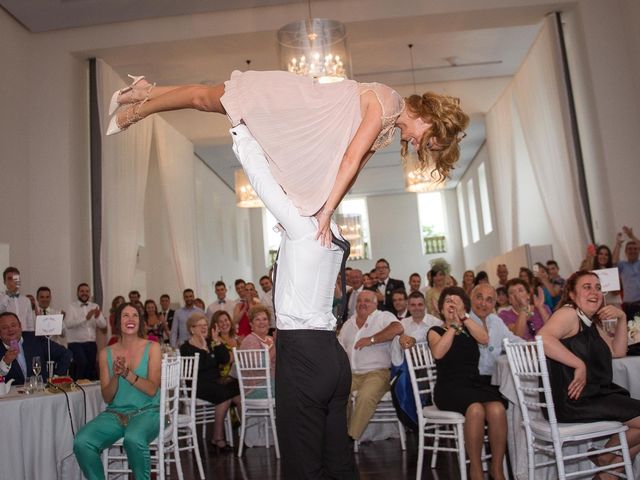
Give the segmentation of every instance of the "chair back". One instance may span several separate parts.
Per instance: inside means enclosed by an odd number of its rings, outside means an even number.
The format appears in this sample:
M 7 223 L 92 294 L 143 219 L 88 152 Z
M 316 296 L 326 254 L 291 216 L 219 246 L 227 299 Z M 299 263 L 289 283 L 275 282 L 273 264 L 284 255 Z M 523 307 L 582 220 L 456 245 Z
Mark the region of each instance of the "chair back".
M 523 422 L 528 435 L 530 434 L 531 411 L 539 411 L 542 417 L 542 408 L 546 408 L 548 415 L 548 421 L 551 427 L 552 435 L 558 439 L 557 422 L 542 338 L 536 335 L 534 342 L 524 342 L 512 343 L 506 337 L 503 341 L 504 347 L 510 368 L 523 418 Z
M 199 353 L 195 353 L 195 356 L 181 356 L 180 373 L 180 403 L 184 413 L 195 418 L 197 385 L 199 360 Z
M 270 364 L 269 352 L 267 348 L 246 350 L 237 349 L 234 346 L 233 351 L 237 372 L 242 404 L 250 393 L 257 391 L 264 391 L 264 394 L 253 396 L 257 398 L 272 400 L 272 396 Z
M 178 355 L 163 354 L 161 370 L 160 412 L 160 427 L 158 441 L 159 452 L 162 453 L 164 444 L 172 427 L 177 429 L 180 399 L 180 381 L 181 357 Z
M 404 351 L 408 367 L 418 417 L 421 421 L 423 417 L 423 399 L 432 403 L 432 396 L 436 377 L 435 364 L 427 342 L 418 342 L 410 349 Z

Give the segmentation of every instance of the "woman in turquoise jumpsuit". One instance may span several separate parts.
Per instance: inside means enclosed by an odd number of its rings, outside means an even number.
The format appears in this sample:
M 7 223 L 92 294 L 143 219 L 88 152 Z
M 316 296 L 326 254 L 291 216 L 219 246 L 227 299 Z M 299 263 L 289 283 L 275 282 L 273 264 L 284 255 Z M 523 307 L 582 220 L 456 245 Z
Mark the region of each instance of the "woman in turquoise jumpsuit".
M 159 407 L 161 367 L 161 355 L 159 343 L 147 341 L 144 333 L 145 327 L 139 316 L 138 311 L 130 302 L 120 306 L 116 312 L 114 326 L 114 333 L 118 338 L 118 342 L 101 350 L 99 359 L 101 391 L 108 408 L 79 431 L 74 441 L 74 452 L 84 476 L 89 480 L 100 480 L 105 478 L 100 455 L 103 450 L 122 437 L 129 464 L 136 480 L 150 479 L 150 461 L 149 444 L 158 436 L 159 422 Z

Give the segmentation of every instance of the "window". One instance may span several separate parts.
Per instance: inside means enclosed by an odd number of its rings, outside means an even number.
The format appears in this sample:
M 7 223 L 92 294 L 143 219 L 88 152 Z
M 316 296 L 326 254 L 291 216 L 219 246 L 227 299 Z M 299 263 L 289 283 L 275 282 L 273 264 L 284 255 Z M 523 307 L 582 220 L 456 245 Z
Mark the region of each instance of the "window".
M 484 234 L 487 235 L 492 232 L 493 228 L 492 227 L 491 212 L 488 189 L 485 165 L 483 161 L 478 168 L 478 178 L 480 193 L 481 209 L 482 211 L 483 227 Z
M 467 183 L 467 197 L 469 209 L 472 243 L 479 241 L 479 228 L 477 211 L 473 179 L 470 179 Z
M 274 229 L 278 223 L 278 222 L 268 209 L 263 208 L 263 225 L 265 244 L 265 255 L 266 265 L 269 269 L 274 264 L 281 241 L 281 233 L 275 230 Z
M 418 207 L 422 238 L 423 252 L 425 254 L 446 253 L 446 228 L 442 192 L 418 193 Z
M 463 247 L 468 246 L 469 242 L 467 226 L 466 212 L 463 192 L 462 183 L 460 183 L 457 188 L 457 195 L 459 215 L 462 240 Z
M 370 249 L 370 234 L 368 218 L 367 204 L 365 198 L 349 198 L 342 201 L 338 208 L 334 219 L 341 229 L 342 234 L 346 240 L 350 241 L 351 247 L 349 260 L 358 260 L 371 258 Z

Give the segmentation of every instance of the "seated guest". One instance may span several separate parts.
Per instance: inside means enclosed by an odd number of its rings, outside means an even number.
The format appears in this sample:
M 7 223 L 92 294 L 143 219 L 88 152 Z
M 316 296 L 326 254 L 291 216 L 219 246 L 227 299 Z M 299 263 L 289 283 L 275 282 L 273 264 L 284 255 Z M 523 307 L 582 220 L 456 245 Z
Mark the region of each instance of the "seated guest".
M 487 345 L 479 345 L 480 351 L 480 358 L 478 367 L 480 375 L 488 386 L 491 382 L 491 377 L 495 371 L 495 364 L 500 355 L 503 353 L 503 339 L 507 338 L 512 342 L 522 342 L 521 338 L 513 334 L 507 327 L 499 316 L 494 313 L 494 309 L 496 304 L 496 291 L 490 284 L 480 284 L 473 289 L 470 297 L 471 303 L 471 308 L 470 317 L 488 333 L 488 341 Z
M 392 363 L 396 366 L 400 365 L 404 360 L 404 355 L 403 350 L 412 348 L 418 342 L 422 342 L 426 341 L 427 331 L 434 326 L 442 325 L 442 321 L 435 317 L 426 313 L 426 307 L 424 297 L 420 292 L 414 292 L 409 295 L 408 302 L 408 308 L 410 316 L 401 320 L 404 333 L 394 338 L 392 342 Z
M 231 403 L 240 404 L 239 390 L 237 382 L 221 382 L 220 366 L 229 362 L 229 353 L 219 337 L 217 325 L 211 329 L 211 348 L 207 340 L 209 327 L 205 313 L 199 311 L 191 314 L 187 321 L 187 327 L 192 336 L 180 346 L 180 352 L 182 356 L 194 356 L 197 352 L 199 356 L 198 375 L 196 391 L 196 397 L 210 402 L 215 405 L 215 420 L 211 442 L 218 452 L 230 452 L 234 450 L 226 442 L 224 434 L 224 420 Z
M 507 290 L 509 298 L 510 308 L 503 310 L 499 313 L 500 317 L 510 330 L 516 335 L 526 340 L 533 340 L 538 332 L 550 317 L 551 313 L 549 307 L 544 304 L 544 294 L 539 287 L 537 295 L 533 295 L 533 305 L 531 299 L 531 294 L 529 284 L 518 277 L 517 279 L 512 279 L 507 282 Z
M 124 303 L 116 312 L 114 324 L 118 342 L 101 350 L 99 357 L 101 391 L 108 408 L 82 428 L 78 433 L 74 441 L 74 452 L 81 470 L 87 479 L 103 479 L 104 475 L 101 452 L 120 438 L 124 438 L 124 445 L 129 465 L 136 479 L 150 479 L 150 459 L 149 444 L 158 436 L 161 371 L 161 352 L 159 343 L 146 340 L 144 323 L 137 308 L 132 303 Z
M 16 314 L 12 312 L 0 313 L 0 375 L 4 376 L 6 382 L 12 379 L 16 385 L 23 385 L 26 379 L 35 374 L 32 368 L 33 357 L 40 357 L 42 369 L 41 374 L 45 383 L 48 378 L 47 364 L 48 356 L 48 345 L 45 337 L 37 337 L 31 332 L 22 332 L 21 324 Z M 72 358 L 71 351 L 52 341 L 51 346 L 51 359 L 55 362 L 54 375 L 66 375 Z
M 458 283 L 455 277 L 451 275 L 447 275 L 446 278 L 445 283 L 445 287 L 456 286 L 458 285 Z
M 496 287 L 496 304 L 495 308 L 497 313 L 500 313 L 502 310 L 510 308 L 508 295 L 506 287 L 502 286 Z
M 534 283 L 533 285 L 534 289 L 541 288 L 544 296 L 544 304 L 549 307 L 552 312 L 559 301 L 560 297 L 555 295 L 556 289 L 552 283 L 546 266 L 539 262 L 534 265 Z
M 397 289 L 392 292 L 392 301 L 396 317 L 400 320 L 409 316 L 410 314 L 408 310 L 408 302 L 407 304 L 408 297 L 406 291 L 403 289 Z
M 203 311 L 205 311 L 206 307 L 204 302 L 203 299 L 200 298 L 196 298 L 194 301 L 194 306 L 199 309 Z
M 270 311 L 263 305 L 258 304 L 251 307 L 248 312 L 249 323 L 251 331 L 241 342 L 239 350 L 246 350 L 267 349 L 269 354 L 270 366 L 272 381 L 272 390 L 275 385 L 276 350 L 273 337 L 268 335 L 270 322 Z M 265 389 L 258 389 L 252 391 L 248 394 L 249 398 L 266 398 L 267 393 Z
M 506 284 L 509 278 L 509 276 L 508 267 L 504 264 L 498 264 L 496 270 L 496 274 L 498 278 L 498 284 L 496 288 L 502 287 L 506 288 Z
M 469 317 L 470 301 L 463 289 L 458 287 L 450 287 L 443 290 L 439 300 L 439 310 L 445 323 L 444 327 L 436 326 L 431 328 L 428 333 L 428 343 L 436 363 L 437 377 L 433 398 L 435 404 L 439 409 L 457 411 L 465 416 L 464 430 L 465 446 L 470 462 L 470 478 L 474 480 L 484 479 L 481 456 L 484 441 L 485 421 L 488 426 L 488 432 L 491 454 L 490 476 L 495 479 L 504 479 L 503 462 L 506 446 L 507 424 L 505 406 L 497 388 L 486 385 L 481 379 L 478 371 L 479 353 L 478 344 L 486 345 L 489 339 L 487 332 Z
M 448 265 L 436 264 L 430 271 L 430 287 L 425 294 L 425 299 L 427 311 L 430 315 L 439 316 L 439 313 L 437 309 L 438 299 L 445 286 Z
M 414 292 L 420 292 L 421 288 L 421 275 L 418 273 L 414 273 L 412 274 L 411 274 L 408 281 L 410 289 L 409 294 L 413 293 Z
M 462 282 L 462 287 L 469 296 L 471 292 L 471 291 L 474 287 L 475 283 L 475 274 L 473 270 L 468 270 L 464 272 Z
M 159 315 L 157 305 L 153 299 L 147 299 L 144 304 L 144 319 L 149 339 L 152 339 L 151 336 L 156 340 L 162 343 L 170 338 L 170 332 L 166 321 L 164 317 Z
M 474 286 L 476 286 L 482 284 L 487 284 L 489 283 L 489 279 L 488 275 L 486 271 L 480 271 L 475 275 L 474 280 Z
M 356 315 L 343 325 L 338 337 L 340 343 L 348 355 L 352 371 L 351 393 L 358 391 L 354 405 L 349 401 L 348 408 L 348 431 L 351 438 L 358 440 L 366 428 L 381 398 L 389 389 L 391 359 L 389 342 L 395 337 L 403 333 L 402 325 L 391 312 L 377 310 L 377 297 L 375 293 L 365 289 L 357 297 Z
M 219 310 L 213 313 L 211 323 L 211 331 L 217 326 L 220 339 L 228 351 L 229 353 L 229 361 L 223 364 L 219 365 L 221 377 L 225 378 L 229 377 L 233 364 L 233 348 L 238 348 L 240 344 L 237 339 L 231 318 L 228 312 L 224 310 Z M 210 332 L 210 336 L 212 339 L 212 332 Z
M 548 360 L 551 387 L 558 422 L 579 423 L 613 420 L 625 423 L 629 428 L 626 435 L 632 460 L 640 445 L 640 400 L 630 398 L 628 391 L 612 383 L 612 358 L 625 357 L 627 350 L 627 326 L 625 313 L 616 307 L 604 305 L 599 278 L 593 273 L 579 270 L 568 279 L 560 306 L 540 332 Z M 621 461 L 614 453 L 605 453 L 592 460 L 599 466 Z M 601 322 L 605 320 L 617 320 L 613 339 L 606 333 Z M 607 447 L 618 445 L 618 435 L 613 435 L 607 443 Z M 598 478 L 617 478 L 611 475 L 600 473 Z
M 111 307 L 109 311 L 109 321 L 110 331 L 112 335 L 115 330 L 115 314 L 118 309 L 121 305 L 125 303 L 125 299 L 122 295 L 118 295 L 112 300 Z M 117 342 L 117 336 L 116 339 Z

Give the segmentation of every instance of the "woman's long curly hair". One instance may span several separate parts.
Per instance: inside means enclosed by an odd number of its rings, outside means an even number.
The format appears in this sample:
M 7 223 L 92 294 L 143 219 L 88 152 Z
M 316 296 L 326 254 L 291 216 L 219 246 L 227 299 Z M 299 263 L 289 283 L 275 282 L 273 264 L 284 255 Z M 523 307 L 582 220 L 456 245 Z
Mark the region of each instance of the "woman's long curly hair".
M 461 108 L 459 99 L 448 95 L 426 92 L 422 96 L 414 94 L 405 99 L 406 105 L 411 116 L 419 116 L 432 125 L 430 131 L 423 135 L 417 150 L 417 155 L 423 168 L 430 167 L 434 168 L 432 175 L 436 181 L 443 181 L 450 177 L 450 172 L 459 158 L 460 152 L 459 143 L 465 135 L 464 131 L 469 123 L 469 117 Z M 404 139 L 401 143 L 401 154 L 403 158 L 407 157 L 409 145 Z M 429 148 L 430 138 L 435 138 L 440 150 Z

